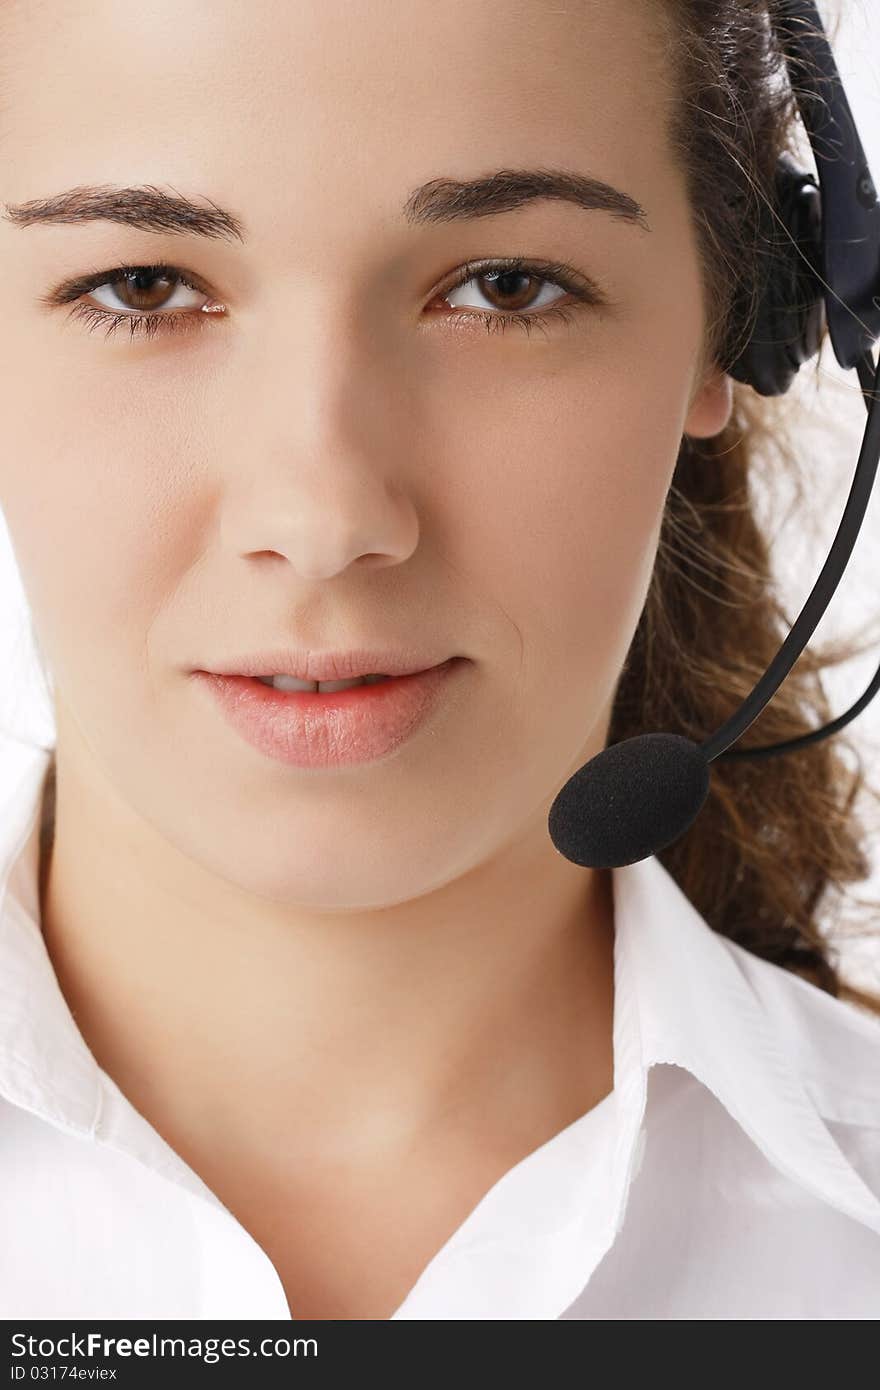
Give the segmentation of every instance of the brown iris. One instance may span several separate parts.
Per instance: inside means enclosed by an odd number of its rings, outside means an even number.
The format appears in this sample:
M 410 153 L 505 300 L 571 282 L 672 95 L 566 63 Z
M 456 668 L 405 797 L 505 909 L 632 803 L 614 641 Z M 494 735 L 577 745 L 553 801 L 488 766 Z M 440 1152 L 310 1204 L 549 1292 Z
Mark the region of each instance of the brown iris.
M 130 309 L 146 312 L 159 308 L 168 297 L 170 289 L 176 286 L 178 282 L 175 277 L 160 275 L 145 269 L 127 273 L 119 279 L 106 282 L 122 302 L 126 303 L 126 294 L 120 292 L 119 287 L 124 286 L 136 296 L 135 302 L 126 304 Z M 158 289 L 148 289 L 149 286 L 162 287 L 161 294 Z
M 528 287 L 540 286 L 546 282 L 539 277 L 520 270 L 504 270 L 489 272 L 473 277 L 486 297 L 491 300 L 500 285 L 504 302 L 496 306 L 505 312 L 517 312 L 528 307 L 535 294 L 534 288 L 530 288 L 528 292 L 515 293 L 516 282 L 525 282 Z M 485 283 L 491 285 L 491 292 L 487 292 L 483 287 Z M 514 303 L 510 302 L 510 295 L 514 295 Z

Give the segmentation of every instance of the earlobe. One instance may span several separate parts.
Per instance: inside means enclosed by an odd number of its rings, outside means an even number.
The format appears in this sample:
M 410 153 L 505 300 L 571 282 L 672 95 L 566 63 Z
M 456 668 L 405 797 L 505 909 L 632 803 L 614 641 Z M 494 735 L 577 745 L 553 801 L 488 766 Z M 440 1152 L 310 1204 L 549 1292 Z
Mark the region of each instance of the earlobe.
M 702 384 L 692 402 L 688 414 L 683 433 L 693 438 L 709 438 L 721 432 L 729 422 L 733 407 L 733 380 L 726 372 L 714 371 Z

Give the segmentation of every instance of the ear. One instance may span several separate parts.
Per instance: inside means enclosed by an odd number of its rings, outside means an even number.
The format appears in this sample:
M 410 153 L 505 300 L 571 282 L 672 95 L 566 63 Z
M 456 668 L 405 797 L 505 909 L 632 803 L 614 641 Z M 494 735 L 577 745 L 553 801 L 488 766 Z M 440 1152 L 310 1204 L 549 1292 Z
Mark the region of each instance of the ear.
M 705 377 L 692 398 L 683 432 L 693 438 L 707 438 L 720 433 L 730 420 L 733 407 L 733 378 L 715 368 Z

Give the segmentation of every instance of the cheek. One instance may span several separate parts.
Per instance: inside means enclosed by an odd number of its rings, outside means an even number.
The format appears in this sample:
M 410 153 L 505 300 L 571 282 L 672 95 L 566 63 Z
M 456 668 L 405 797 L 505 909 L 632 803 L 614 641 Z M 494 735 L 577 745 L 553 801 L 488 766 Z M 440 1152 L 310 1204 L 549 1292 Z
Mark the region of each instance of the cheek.
M 26 407 L 7 396 L 5 418 L 8 447 L 0 472 L 0 499 L 33 617 L 49 658 L 59 674 L 87 665 L 106 674 L 117 664 L 128 668 L 128 681 L 145 663 L 144 634 L 180 568 L 182 538 L 187 534 L 174 475 L 174 424 L 162 422 L 142 402 L 148 399 L 128 383 L 117 401 L 111 388 L 101 400 L 93 393 L 78 395 L 69 379 L 31 372 Z
M 548 739 L 557 741 L 561 761 L 569 755 L 611 695 L 641 614 L 653 570 L 665 501 L 678 456 L 688 381 L 687 371 L 648 386 L 618 369 L 616 376 L 575 388 L 568 380 L 556 393 L 546 387 L 527 404 L 517 403 L 515 417 L 480 435 L 481 450 L 476 453 L 471 433 L 469 478 L 479 478 L 459 504 L 460 563 L 467 568 L 480 599 L 494 601 L 509 635 L 505 677 L 516 706 L 514 714 L 522 729 L 539 729 L 545 752 Z

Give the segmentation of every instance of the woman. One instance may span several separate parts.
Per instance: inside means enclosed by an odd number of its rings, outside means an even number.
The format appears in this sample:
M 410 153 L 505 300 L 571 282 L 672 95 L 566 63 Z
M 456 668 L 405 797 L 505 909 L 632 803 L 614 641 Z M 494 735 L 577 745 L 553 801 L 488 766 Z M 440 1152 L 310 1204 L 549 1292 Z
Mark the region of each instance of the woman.
M 752 513 L 747 483 L 755 439 L 778 418 L 727 373 L 744 330 L 760 201 L 795 122 L 762 2 L 617 0 L 559 9 L 531 0 L 205 7 L 11 6 L 2 18 L 5 303 L 2 500 L 53 693 L 57 739 L 7 795 L 5 841 L 4 1222 L 17 1272 L 1 1285 L 6 1316 L 418 1318 L 867 1317 L 880 1266 L 880 1039 L 869 998 L 839 981 L 816 918 L 820 894 L 868 874 L 840 739 L 767 764 L 718 764 L 705 810 L 665 855 L 617 870 L 582 870 L 553 850 L 547 808 L 570 774 L 608 744 L 654 727 L 701 737 L 735 708 L 779 645 L 768 548 Z M 830 717 L 808 652 L 754 728 L 757 743 L 791 737 Z M 393 675 L 386 690 L 267 689 L 273 676 L 325 681 Z

